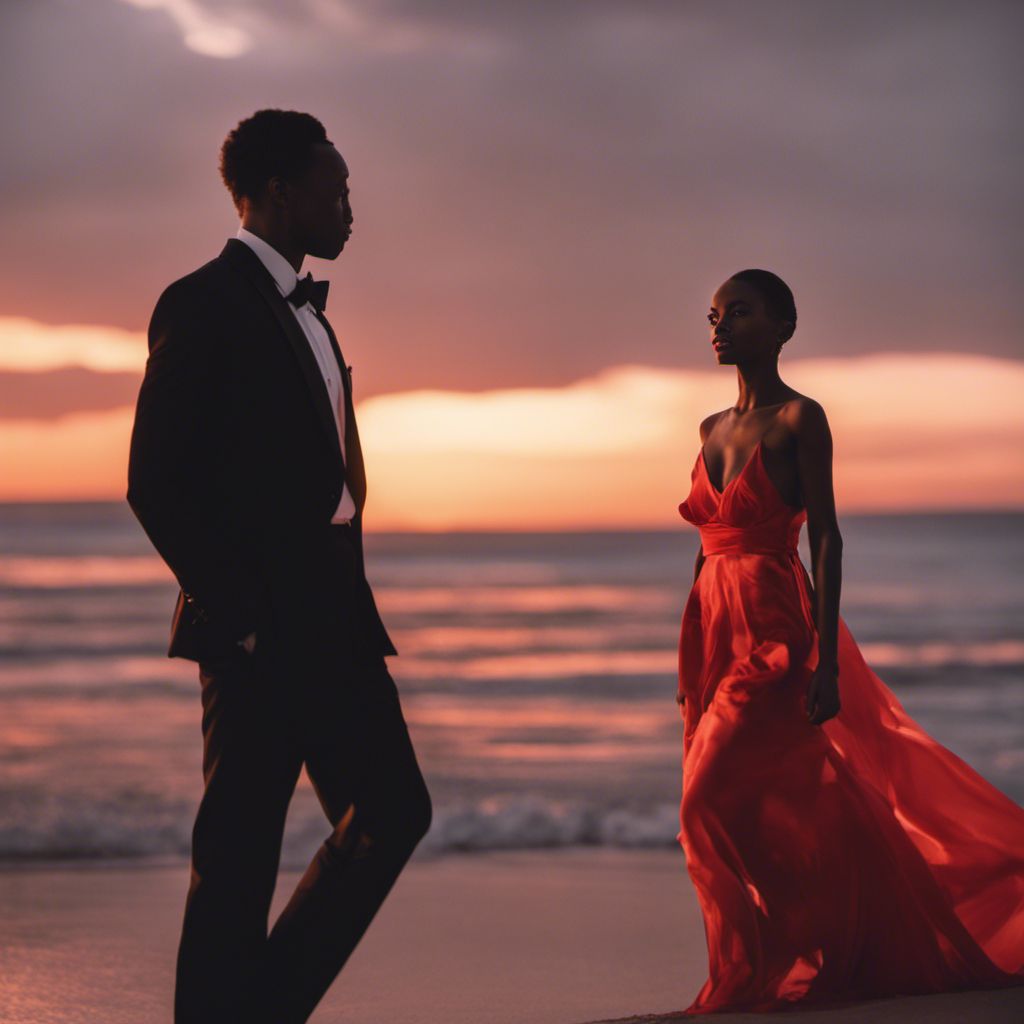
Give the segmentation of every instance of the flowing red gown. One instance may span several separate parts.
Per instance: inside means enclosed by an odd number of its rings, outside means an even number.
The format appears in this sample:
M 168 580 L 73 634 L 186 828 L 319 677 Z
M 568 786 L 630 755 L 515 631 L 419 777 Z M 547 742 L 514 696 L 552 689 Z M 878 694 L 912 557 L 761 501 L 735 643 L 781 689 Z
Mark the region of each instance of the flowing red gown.
M 702 910 L 709 953 L 709 978 L 686 1012 L 696 1014 L 727 1010 L 774 1010 L 904 994 L 1024 983 L 1024 810 L 922 730 L 865 662 L 843 620 L 839 622 L 839 682 L 842 711 L 822 726 L 810 724 L 804 707 L 807 684 L 817 661 L 817 638 L 812 615 L 812 585 L 796 549 L 806 510 L 786 505 L 764 468 L 760 443 L 740 474 L 720 494 L 710 482 L 701 450 L 679 513 L 698 528 L 706 558 L 683 611 L 679 667 L 684 723 L 683 787 L 680 840 Z

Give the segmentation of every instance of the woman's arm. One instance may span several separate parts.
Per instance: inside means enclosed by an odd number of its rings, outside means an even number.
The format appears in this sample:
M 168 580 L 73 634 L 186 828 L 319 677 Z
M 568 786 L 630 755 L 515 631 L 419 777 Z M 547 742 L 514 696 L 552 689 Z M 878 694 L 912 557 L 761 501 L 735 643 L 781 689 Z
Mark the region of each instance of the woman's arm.
M 699 544 L 695 563 L 694 574 L 694 585 L 695 585 L 705 559 L 702 544 Z M 676 700 L 679 705 L 684 705 L 685 701 L 685 696 L 681 689 L 677 689 Z
M 807 710 L 812 723 L 821 724 L 839 712 L 838 671 L 838 626 L 842 564 L 842 540 L 836 515 L 832 473 L 832 437 L 824 410 L 816 401 L 805 400 L 798 403 L 794 426 L 797 443 L 797 459 L 801 491 L 807 514 L 808 537 L 812 563 L 813 595 L 813 612 L 818 638 L 819 660 L 808 689 Z
M 708 436 L 722 414 L 721 411 L 712 414 L 705 418 L 699 425 L 699 436 L 702 449 Z M 695 584 L 705 560 L 702 544 L 699 544 L 695 562 L 694 573 L 694 582 Z
M 720 411 L 707 417 L 699 424 L 699 435 L 702 447 L 711 429 L 721 414 Z M 695 585 L 705 560 L 702 543 L 699 543 L 694 566 L 693 586 Z M 676 700 L 682 706 L 685 702 L 685 697 L 681 690 L 677 690 Z

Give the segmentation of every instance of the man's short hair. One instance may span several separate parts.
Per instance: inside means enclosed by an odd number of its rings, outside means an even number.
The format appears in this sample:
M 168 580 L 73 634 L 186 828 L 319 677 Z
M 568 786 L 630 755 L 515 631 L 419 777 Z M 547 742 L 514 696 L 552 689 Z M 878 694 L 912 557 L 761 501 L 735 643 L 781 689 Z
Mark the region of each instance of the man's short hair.
M 220 173 L 239 211 L 243 198 L 258 200 L 270 179 L 277 177 L 292 181 L 310 167 L 316 145 L 331 144 L 322 123 L 310 114 L 290 110 L 263 109 L 242 121 L 228 134 L 222 146 L 220 156 Z

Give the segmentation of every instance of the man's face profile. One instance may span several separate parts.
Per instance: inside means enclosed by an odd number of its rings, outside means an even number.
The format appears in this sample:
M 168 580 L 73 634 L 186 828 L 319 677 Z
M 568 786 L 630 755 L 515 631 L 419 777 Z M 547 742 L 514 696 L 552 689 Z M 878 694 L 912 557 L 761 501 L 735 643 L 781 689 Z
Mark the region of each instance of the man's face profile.
M 291 189 L 291 216 L 298 233 L 303 239 L 306 253 L 317 258 L 333 260 L 340 254 L 350 236 L 353 219 L 349 197 L 348 168 L 340 153 L 332 144 L 315 145 L 313 158 L 309 167 L 294 183 Z

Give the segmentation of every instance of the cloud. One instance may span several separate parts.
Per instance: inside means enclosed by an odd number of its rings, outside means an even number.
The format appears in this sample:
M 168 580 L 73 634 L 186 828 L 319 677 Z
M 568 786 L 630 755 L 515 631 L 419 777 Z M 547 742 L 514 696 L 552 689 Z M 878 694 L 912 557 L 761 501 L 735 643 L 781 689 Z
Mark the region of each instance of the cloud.
M 169 15 L 181 32 L 185 46 L 195 53 L 214 58 L 233 58 L 241 56 L 252 48 L 253 42 L 252 36 L 244 29 L 212 14 L 200 3 L 195 0 L 122 0 L 127 4 L 141 9 L 162 11 Z
M 675 507 L 685 496 L 699 445 L 697 426 L 708 413 L 730 406 L 735 398 L 735 379 L 722 373 L 625 366 L 559 389 L 500 390 L 472 396 L 419 393 L 379 396 L 360 405 L 360 428 L 369 470 L 373 523 L 418 528 L 443 528 L 467 525 L 507 528 L 641 525 L 667 527 L 675 523 Z M 823 403 L 834 437 L 836 494 L 841 511 L 1022 507 L 1024 503 L 1024 407 L 1014 398 L 1024 386 L 1024 364 L 991 357 L 933 354 L 790 360 L 782 370 L 787 383 Z
M 24 318 L 0 316 L 0 370 L 32 371 L 71 366 L 83 367 L 98 371 L 132 371 L 142 373 L 147 355 L 147 343 L 144 333 L 102 325 L 50 325 Z
M 455 528 L 460 526 L 508 529 L 643 526 L 664 529 L 679 523 L 676 506 L 685 498 L 698 449 L 697 424 L 712 412 L 729 407 L 735 396 L 735 380 L 721 373 L 631 367 L 617 368 L 561 388 L 500 390 L 473 395 L 426 393 L 384 395 L 364 401 L 359 408 L 359 429 L 367 455 L 370 485 L 370 523 L 378 528 Z M 786 382 L 823 403 L 834 436 L 836 495 L 841 512 L 1024 507 L 1024 410 L 1016 398 L 1024 384 L 1024 367 L 1019 362 L 986 357 L 929 353 L 788 361 L 782 371 Z
M 380 395 L 359 404 L 359 420 L 369 479 L 368 524 L 375 529 L 501 528 L 522 529 L 637 526 L 669 528 L 679 523 L 675 508 L 686 494 L 697 455 L 699 422 L 711 412 L 732 405 L 736 383 L 732 373 L 629 366 L 615 368 L 562 387 L 498 389 L 476 394 L 436 391 Z M 836 496 L 840 512 L 1024 507 L 1024 406 L 1017 400 L 1024 386 L 1024 364 L 982 356 L 934 353 L 788 361 L 782 371 L 788 383 L 823 403 L 834 436 Z M 4 453 L 0 499 L 123 498 L 132 407 L 98 413 L 72 414 L 49 424 L 27 419 L 0 423 L 0 446 Z
M 1024 26 L 1024 9 L 1004 4 L 801 4 L 799 19 L 760 3 L 569 2 L 556 4 L 231 2 L 195 2 L 205 18 L 247 32 L 253 48 L 233 60 L 213 60 L 187 48 L 171 14 L 113 2 L 79 5 L 22 4 L 5 13 L 3 80 L 20 100 L 0 112 L 5 145 L 0 204 L 8 245 L 0 256 L 0 313 L 43 321 L 143 327 L 163 286 L 214 256 L 237 225 L 215 166 L 224 133 L 259 106 L 300 107 L 320 115 L 353 168 L 355 235 L 340 262 L 310 266 L 333 281 L 330 314 L 358 366 L 362 392 L 561 385 L 626 362 L 697 367 L 710 361 L 702 315 L 713 289 L 733 270 L 757 264 L 779 271 L 795 289 L 802 322 L 792 349 L 805 356 L 849 355 L 869 351 L 979 351 L 1020 358 L 1024 346 L 1013 304 L 1020 267 L 1022 139 L 1012 131 L 1022 82 L 1015 42 Z
M 666 427 L 680 403 L 681 392 L 691 393 L 698 387 L 687 374 L 673 376 L 643 368 L 621 368 L 564 388 L 528 388 L 491 391 L 479 394 L 454 394 L 442 391 L 422 391 L 368 400 L 362 404 L 362 417 L 375 438 L 377 452 L 415 457 L 458 454 L 489 457 L 549 455 L 568 458 L 629 453 L 663 441 Z
M 147 343 L 143 333 L 104 326 L 82 325 L 46 325 L 24 318 L 0 317 L 0 420 L 48 421 L 82 413 L 118 409 L 135 401 L 147 357 Z
M 50 421 L 84 412 L 117 409 L 134 402 L 141 382 L 141 373 L 99 373 L 79 367 L 63 367 L 59 369 L 33 373 L 16 373 L 0 370 L 0 421 Z

